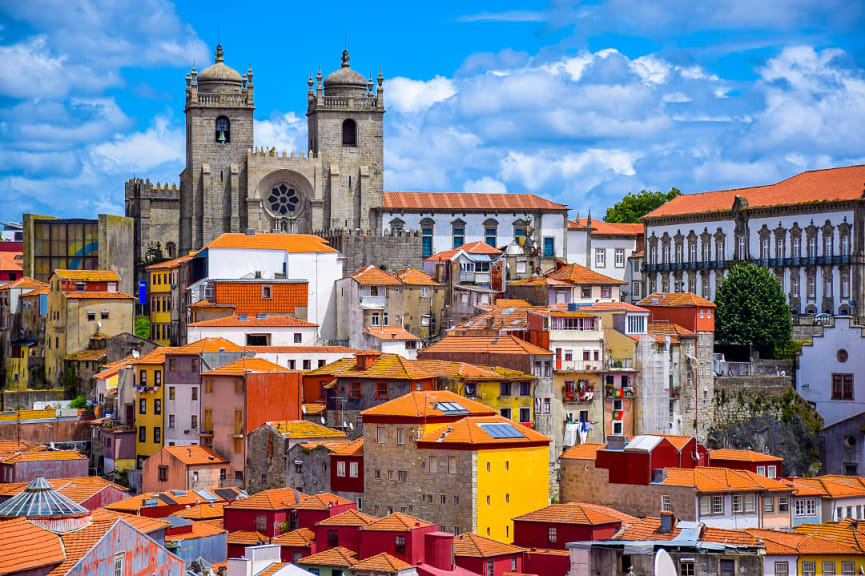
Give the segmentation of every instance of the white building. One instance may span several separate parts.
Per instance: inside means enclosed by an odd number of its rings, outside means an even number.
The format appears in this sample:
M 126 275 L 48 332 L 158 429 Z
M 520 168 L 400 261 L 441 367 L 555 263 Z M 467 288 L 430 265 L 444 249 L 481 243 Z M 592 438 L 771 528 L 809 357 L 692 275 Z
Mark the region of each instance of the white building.
M 801 397 L 813 405 L 828 426 L 865 411 L 865 334 L 862 326 L 853 324 L 852 317 L 835 317 L 834 326 L 824 326 L 823 334 L 812 338 L 811 343 L 802 346 L 797 368 L 796 381 L 797 390 Z
M 647 292 L 693 292 L 713 300 L 718 286 L 731 266 L 743 261 L 751 261 L 771 269 L 779 279 L 794 314 L 820 312 L 833 314 L 862 316 L 855 304 L 865 297 L 863 270 L 865 263 L 865 239 L 855 228 L 865 215 L 863 192 L 865 165 L 804 172 L 776 184 L 747 188 L 678 196 L 645 216 Z
M 634 253 L 642 249 L 644 226 L 641 224 L 609 223 L 599 220 L 592 220 L 590 215 L 588 218 L 576 218 L 568 222 L 567 262 L 577 264 L 618 280 L 626 280 L 626 275 L 628 260 Z
M 309 370 L 321 367 L 347 357 L 352 357 L 360 350 L 339 346 L 307 346 L 301 345 L 293 346 L 248 346 L 246 349 L 258 357 L 292 370 Z
M 541 257 L 564 259 L 567 253 L 567 206 L 549 201 L 533 194 L 449 193 L 411 192 L 384 192 L 384 205 L 380 210 L 383 230 L 419 230 L 422 236 L 423 256 L 428 257 L 442 251 L 454 249 L 471 242 L 482 241 L 494 247 L 506 246 L 516 238 L 530 239 L 539 248 Z
M 397 354 L 411 360 L 416 360 L 418 352 L 420 348 L 420 338 L 399 326 L 380 326 L 375 328 L 371 327 L 364 330 L 364 349 L 370 349 L 379 350 L 383 353 L 388 353 Z
M 203 321 L 188 325 L 188 336 L 190 343 L 206 338 L 223 338 L 241 346 L 312 346 L 317 344 L 317 324 L 286 316 L 269 316 L 263 313 L 253 316 L 241 315 Z
M 274 233 L 254 233 L 250 234 L 226 233 L 204 246 L 197 256 L 206 259 L 206 279 L 258 278 L 294 279 L 307 281 L 309 289 L 307 319 L 319 326 L 319 335 L 322 340 L 332 340 L 336 333 L 336 319 L 335 282 L 343 277 L 343 257 L 323 239 L 313 235 Z M 195 341 L 190 333 L 187 341 Z

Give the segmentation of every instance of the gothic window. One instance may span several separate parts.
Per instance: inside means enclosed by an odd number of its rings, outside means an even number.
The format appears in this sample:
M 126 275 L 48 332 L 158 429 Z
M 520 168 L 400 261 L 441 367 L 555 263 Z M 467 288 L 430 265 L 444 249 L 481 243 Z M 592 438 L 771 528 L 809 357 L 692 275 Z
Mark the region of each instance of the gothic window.
M 425 219 L 421 221 L 422 249 L 422 257 L 428 257 L 433 255 L 433 244 L 434 222 L 432 219 Z
M 168 257 L 171 258 L 175 258 L 176 252 L 176 246 L 174 242 L 168 242 L 166 245 L 166 249 Z
M 356 147 L 357 143 L 357 129 L 356 122 L 351 119 L 346 119 L 342 125 L 342 145 L 345 147 Z
M 216 119 L 215 126 L 215 140 L 217 143 L 224 144 L 230 142 L 230 122 L 228 118 L 224 116 L 221 116 Z
M 283 216 L 294 215 L 300 207 L 300 197 L 294 188 L 290 188 L 285 184 L 280 184 L 273 187 L 267 198 L 268 205 L 272 213 L 278 216 Z

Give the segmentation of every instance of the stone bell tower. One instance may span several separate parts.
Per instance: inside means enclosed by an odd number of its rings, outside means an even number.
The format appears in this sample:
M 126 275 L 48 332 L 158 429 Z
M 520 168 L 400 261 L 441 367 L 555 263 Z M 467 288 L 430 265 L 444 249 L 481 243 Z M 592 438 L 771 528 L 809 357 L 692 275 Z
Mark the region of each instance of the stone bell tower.
M 322 80 L 320 69 L 314 81 L 311 75 L 308 82 L 308 128 L 309 148 L 321 161 L 325 186 L 324 224 L 329 229 L 371 230 L 376 228 L 375 211 L 383 203 L 383 77 L 379 71 L 375 92 L 372 76 L 367 79 L 350 68 L 348 50 L 342 53 L 342 67 Z
M 253 76 L 251 67 L 244 76 L 224 64 L 224 54 L 220 44 L 215 51 L 215 63 L 198 73 L 194 67 L 186 77 L 186 167 L 181 175 L 180 255 L 199 248 L 222 233 L 243 231 L 247 224 L 246 203 L 246 152 L 253 148 Z

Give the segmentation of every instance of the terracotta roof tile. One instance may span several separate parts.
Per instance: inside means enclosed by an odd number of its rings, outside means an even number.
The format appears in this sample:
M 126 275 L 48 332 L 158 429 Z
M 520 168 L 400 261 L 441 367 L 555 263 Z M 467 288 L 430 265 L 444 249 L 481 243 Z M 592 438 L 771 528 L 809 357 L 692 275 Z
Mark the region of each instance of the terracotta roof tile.
M 263 327 L 274 328 L 318 327 L 317 324 L 302 320 L 289 316 L 278 316 L 268 315 L 264 318 L 259 318 L 255 316 L 247 316 L 247 320 L 243 320 L 238 316 L 232 316 L 207 320 L 189 324 L 189 327 L 210 328 L 226 328 L 230 327 L 237 328 L 259 328 Z
M 631 236 L 635 237 L 643 233 L 644 228 L 643 224 L 613 223 L 608 223 L 601 220 L 592 220 L 591 227 L 593 236 Z M 576 218 L 568 221 L 568 230 L 585 230 L 588 226 L 588 220 L 585 218 Z
M 453 548 L 453 554 L 458 557 L 489 558 L 503 555 L 520 554 L 523 552 L 523 548 L 501 542 L 472 533 L 464 533 L 454 537 Z
M 228 461 L 208 447 L 201 445 L 190 445 L 186 446 L 166 446 L 161 449 L 186 465 L 195 465 L 222 464 Z
M 331 506 L 340 505 L 352 504 L 352 501 L 330 493 L 320 493 L 315 495 L 302 498 L 295 506 L 296 509 L 314 510 L 328 510 Z
M 521 210 L 566 210 L 565 205 L 552 202 L 536 195 L 523 193 L 517 194 L 506 193 L 502 194 L 458 192 L 392 192 L 384 191 L 383 208 L 387 210 L 398 212 L 402 210 L 420 210 L 425 211 L 436 210 L 471 211 L 475 210 L 489 212 Z
M 20 272 L 23 268 L 23 252 L 0 252 L 0 270 L 5 271 Z
M 24 289 L 28 288 L 35 289 L 46 288 L 50 286 L 48 284 L 26 276 L 17 280 L 0 285 L 0 291 L 7 290 L 14 288 Z
M 269 543 L 270 540 L 268 536 L 260 532 L 256 531 L 239 530 L 239 531 L 230 532 L 227 537 L 227 544 L 246 545 L 257 545 L 263 543 Z
M 95 520 L 105 520 L 122 519 L 140 531 L 146 534 L 150 534 L 157 531 L 166 529 L 171 526 L 171 521 L 160 518 L 153 518 L 146 516 L 142 516 L 109 510 L 102 508 L 92 511 L 92 518 Z
M 106 282 L 110 281 L 119 282 L 120 278 L 117 273 L 111 270 L 82 270 L 56 269 L 52 274 L 63 280 L 78 280 L 85 281 Z
M 138 358 L 132 358 L 127 360 L 125 365 L 129 366 L 144 365 L 160 365 L 165 363 L 165 354 L 176 349 L 169 347 L 158 347 Z
M 783 462 L 783 458 L 778 457 L 749 450 L 729 449 L 716 449 L 709 451 L 710 460 L 734 461 L 755 463 L 759 462 L 776 463 Z
M 282 562 L 274 562 L 266 568 L 260 573 L 256 574 L 256 576 L 272 576 L 278 572 L 282 568 L 289 564 Z
M 88 458 L 81 453 L 71 450 L 44 450 L 42 451 L 26 451 L 10 455 L 4 458 L 0 458 L 4 464 L 10 464 L 22 462 L 45 461 L 72 460 L 80 460 Z
M 432 526 L 430 522 L 398 512 L 394 512 L 367 525 L 363 530 L 386 531 L 403 531 L 410 530 L 421 527 Z
M 578 310 L 589 312 L 598 312 L 617 311 L 636 312 L 649 313 L 649 310 L 624 302 L 598 302 L 588 306 L 580 306 Z
M 730 211 L 737 196 L 744 198 L 750 208 L 770 206 L 779 206 L 850 200 L 855 200 L 863 197 L 863 188 L 862 184 L 865 180 L 865 165 L 853 166 L 807 171 L 777 183 L 764 186 L 679 195 L 643 217 L 648 220 L 668 216 Z
M 441 402 L 457 403 L 470 414 L 479 415 L 495 415 L 495 410 L 481 403 L 463 397 L 447 390 L 438 391 L 428 391 L 412 392 L 368 409 L 362 412 L 363 417 L 372 416 L 397 416 L 415 418 L 422 418 L 434 416 L 446 416 L 447 414 L 437 408 L 437 404 Z
M 349 443 L 339 446 L 334 447 L 332 451 L 335 455 L 344 456 L 362 456 L 363 454 L 364 439 L 362 437 Z
M 191 531 L 172 534 L 166 534 L 165 539 L 166 542 L 185 540 L 195 539 L 215 536 L 227 532 L 223 528 L 202 522 L 194 522 L 191 526 Z
M 357 354 L 371 354 L 376 356 L 370 368 L 365 370 L 357 368 L 356 358 L 344 358 L 320 368 L 305 372 L 306 375 L 329 375 L 358 378 L 380 378 L 413 380 L 430 378 L 434 376 L 420 368 L 415 362 L 397 354 L 389 353 L 382 353 L 378 351 L 362 351 Z
M 488 368 L 457 361 L 437 360 L 417 360 L 416 362 L 425 370 L 437 376 L 443 376 L 454 380 L 458 379 L 497 380 L 501 380 L 501 375 Z M 525 375 L 530 379 L 534 378 L 529 375 Z
M 857 555 L 862 553 L 858 547 L 852 544 L 853 538 L 852 529 L 849 538 L 838 539 L 833 526 L 826 530 L 820 525 L 807 525 L 801 530 L 797 527 L 797 532 L 789 532 L 772 530 L 752 529 L 746 530 L 749 534 L 763 542 L 767 555 Z
M 481 352 L 501 354 L 518 354 L 551 356 L 552 352 L 533 344 L 511 335 L 497 336 L 456 336 L 448 335 L 427 347 L 419 354 L 422 359 L 427 355 L 432 353 L 475 352 Z
M 57 492 L 78 504 L 81 504 L 111 486 L 119 491 L 126 492 L 126 488 L 101 477 L 94 476 L 87 477 L 52 479 L 45 479 Z M 29 482 L 0 484 L 0 496 L 14 496 L 25 490 Z
M 395 572 L 409 569 L 413 566 L 386 552 L 381 553 L 368 557 L 353 564 L 351 567 L 352 572 L 363 571 L 369 571 L 374 573 L 389 572 Z
M 168 270 L 176 268 L 182 264 L 191 260 L 194 257 L 191 255 L 187 255 L 176 258 L 167 260 L 147 266 L 146 269 L 151 271 L 156 270 Z
M 262 358 L 253 357 L 241 358 L 215 369 L 202 373 L 202 376 L 239 376 L 251 373 L 289 373 L 293 371 Z
M 463 418 L 444 427 L 435 430 L 416 440 L 419 448 L 422 444 L 426 447 L 437 447 L 443 449 L 459 445 L 509 446 L 549 444 L 550 439 L 544 435 L 501 416 L 472 416 Z M 502 424 L 510 426 L 523 437 L 496 437 L 490 434 L 490 429 L 483 426 L 490 424 Z
M 357 557 L 357 553 L 345 547 L 337 546 L 297 560 L 297 564 L 309 565 L 331 566 L 349 568 L 356 562 Z
M 546 275 L 546 278 L 556 280 L 564 281 L 579 285 L 584 284 L 625 284 L 626 282 L 609 277 L 574 263 L 566 265 L 559 269 Z
M 328 244 L 326 240 L 314 235 L 275 233 L 257 233 L 253 235 L 248 235 L 244 233 L 225 233 L 205 245 L 202 250 L 210 249 L 282 250 L 291 253 L 332 253 L 338 251 Z
M 652 334 L 668 335 L 673 336 L 694 336 L 694 332 L 678 324 L 666 322 L 648 322 L 648 332 Z
M 98 361 L 104 359 L 107 355 L 107 351 L 104 349 L 85 349 L 73 354 L 68 355 L 65 359 L 73 361 Z
M 369 286 L 373 285 L 396 286 L 402 285 L 399 279 L 375 266 L 370 265 L 361 269 L 349 276 L 361 285 Z
M 297 308 L 308 307 L 309 282 L 303 281 L 293 281 L 289 282 L 261 279 L 243 279 L 241 280 L 215 280 L 211 281 L 213 288 L 213 301 L 203 304 L 199 302 L 193 306 L 210 306 L 214 307 L 229 306 L 233 307 L 235 315 L 245 313 L 251 315 L 260 313 L 291 314 L 295 313 Z M 264 285 L 270 286 L 270 298 L 264 299 L 262 295 Z
M 546 507 L 514 518 L 514 520 L 534 522 L 559 523 L 583 525 L 594 525 L 618 522 L 632 523 L 638 519 L 609 507 L 593 504 L 577 502 L 569 502 L 561 504 L 553 504 Z
M 60 537 L 49 531 L 33 524 L 23 518 L 16 518 L 11 520 L 0 522 L 0 574 L 18 573 L 36 569 L 42 567 L 55 565 L 63 562 L 66 556 Z
M 792 489 L 782 482 L 762 476 L 746 470 L 738 470 L 714 467 L 698 467 L 693 469 L 675 468 L 666 468 L 666 477 L 660 484 L 675 486 L 683 486 L 696 488 L 698 493 L 750 491 L 760 490 L 777 491 L 788 491 Z
M 321 346 L 247 346 L 245 350 L 258 354 L 276 353 L 299 354 L 308 354 L 312 353 L 353 355 L 360 350 L 343 346 L 329 346 L 323 345 Z
M 795 490 L 794 494 L 798 496 L 810 496 L 817 495 L 832 498 L 841 498 L 859 496 L 865 496 L 865 485 L 860 481 L 853 481 L 845 480 L 845 477 L 829 476 L 821 476 L 812 478 L 804 478 L 796 477 L 785 479 L 785 482 Z M 849 478 L 858 480 L 857 476 Z
M 726 529 L 703 526 L 700 535 L 700 540 L 704 542 L 711 542 L 720 543 L 728 545 L 734 545 L 760 547 L 762 543 L 760 539 L 749 533 L 745 530 L 737 529 Z
M 465 244 L 459 248 L 442 251 L 432 255 L 424 260 L 432 262 L 445 261 L 450 261 L 456 256 L 461 253 L 472 254 L 484 254 L 492 257 L 496 257 L 502 254 L 502 251 L 485 243 L 487 242 L 480 241 Z
M 661 520 L 657 517 L 647 517 L 638 520 L 626 526 L 612 538 L 615 540 L 636 541 L 655 540 L 671 540 L 679 534 L 680 530 L 677 526 L 668 532 L 661 532 Z
M 858 550 L 860 552 L 865 552 L 865 546 L 862 545 L 863 539 L 863 530 L 858 526 L 858 522 L 848 518 L 835 522 L 825 522 L 821 524 L 804 523 L 795 527 L 796 533 L 808 534 Z
M 499 308 L 518 307 L 530 307 L 532 306 L 528 301 L 519 299 L 506 299 L 502 298 L 495 301 L 495 307 Z
M 318 522 L 317 526 L 365 526 L 377 520 L 378 518 L 353 509 L 350 509 L 345 512 L 341 513 Z
M 308 528 L 302 528 L 281 534 L 271 540 L 271 544 L 277 544 L 281 546 L 292 547 L 309 547 L 311 543 L 315 542 L 315 532 Z
M 225 502 L 214 502 L 212 503 L 204 503 L 189 507 L 174 513 L 174 515 L 183 518 L 196 521 L 207 520 L 222 519 L 224 516 L 223 508 L 228 504 Z
M 105 506 L 106 509 L 113 512 L 120 512 L 137 513 L 143 508 L 145 508 L 144 501 L 152 498 L 156 498 L 160 507 L 165 504 L 157 497 L 162 492 L 146 492 Z M 181 495 L 174 493 L 165 493 L 179 504 L 185 506 L 194 506 L 202 503 L 202 497 L 191 491 L 184 491 L 185 495 Z M 235 502 L 241 501 L 244 497 L 243 492 L 236 488 L 225 488 L 220 490 L 221 494 L 226 496 L 235 495 Z M 209 492 L 220 502 L 224 501 L 227 499 L 219 494 Z
M 689 307 L 697 306 L 702 307 L 715 307 L 714 303 L 696 294 L 688 292 L 675 293 L 663 292 L 657 292 L 649 295 L 638 303 L 641 306 Z
M 344 432 L 332 429 L 316 423 L 304 420 L 287 420 L 283 421 L 268 421 L 267 424 L 284 436 L 295 439 L 314 438 L 345 438 L 346 436 Z
M 649 436 L 656 436 L 664 438 L 670 442 L 677 450 L 681 451 L 693 438 L 692 436 L 680 435 L 658 434 L 646 434 Z
M 412 286 L 438 286 L 439 284 L 435 281 L 434 277 L 416 268 L 410 268 L 408 269 L 399 270 L 393 275 L 396 277 L 404 284 Z
M 272 510 L 282 510 L 294 507 L 297 501 L 296 497 L 303 499 L 306 495 L 292 488 L 278 488 L 260 492 L 243 499 L 235 501 L 226 507 L 233 509 Z
M 368 327 L 364 331 L 364 333 L 381 340 L 419 340 L 420 338 L 402 327 L 398 326 L 391 326 Z

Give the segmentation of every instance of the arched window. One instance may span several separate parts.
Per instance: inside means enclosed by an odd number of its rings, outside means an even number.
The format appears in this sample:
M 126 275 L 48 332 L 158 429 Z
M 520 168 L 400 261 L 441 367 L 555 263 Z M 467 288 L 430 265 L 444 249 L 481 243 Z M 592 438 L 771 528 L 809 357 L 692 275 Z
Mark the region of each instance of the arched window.
M 455 249 L 459 248 L 464 245 L 465 241 L 465 223 L 461 220 L 456 220 L 452 222 L 452 248 Z
M 175 243 L 173 242 L 168 242 L 166 245 L 167 254 L 169 258 L 175 258 L 176 248 Z
M 389 223 L 389 228 L 392 232 L 403 231 L 405 225 L 404 221 L 399 218 L 395 218 Z
M 485 241 L 489 246 L 493 247 L 497 247 L 497 236 L 498 222 L 493 219 L 487 219 L 484 223 L 484 237 Z
M 433 255 L 433 244 L 434 222 L 431 218 L 425 218 L 420 222 L 422 239 L 422 256 L 425 258 Z
M 345 147 L 356 147 L 357 143 L 357 129 L 355 121 L 351 119 L 348 119 L 343 122 L 342 129 L 342 145 Z
M 221 116 L 216 119 L 215 126 L 215 140 L 217 143 L 224 144 L 230 142 L 230 123 L 228 118 L 224 116 Z

